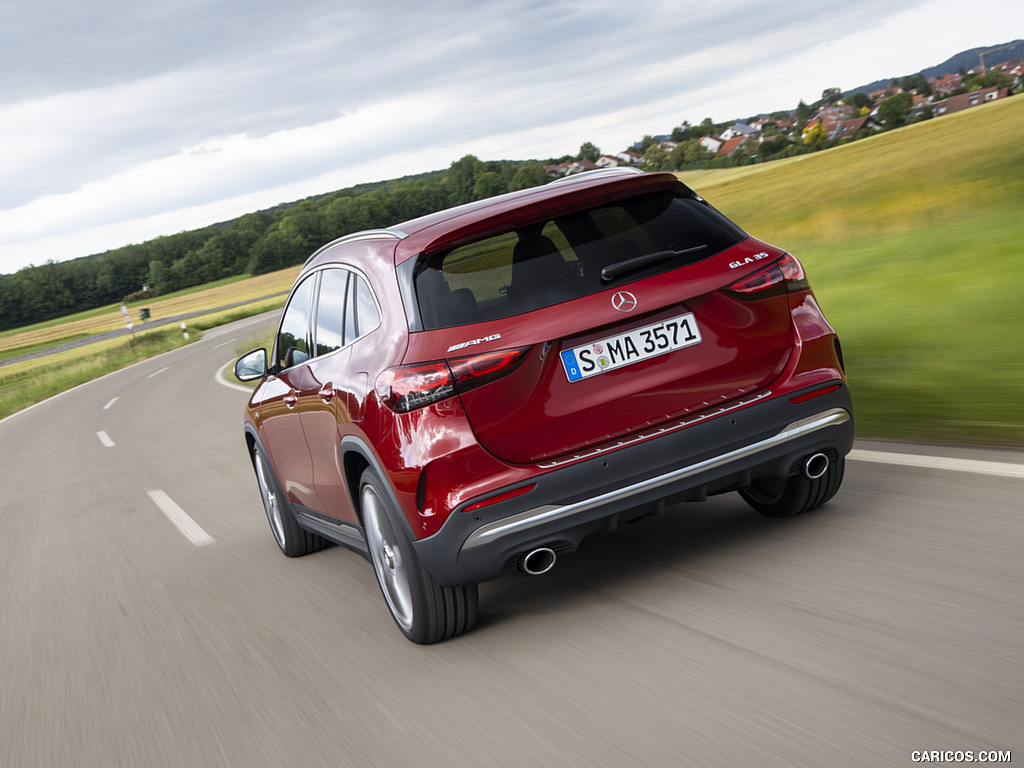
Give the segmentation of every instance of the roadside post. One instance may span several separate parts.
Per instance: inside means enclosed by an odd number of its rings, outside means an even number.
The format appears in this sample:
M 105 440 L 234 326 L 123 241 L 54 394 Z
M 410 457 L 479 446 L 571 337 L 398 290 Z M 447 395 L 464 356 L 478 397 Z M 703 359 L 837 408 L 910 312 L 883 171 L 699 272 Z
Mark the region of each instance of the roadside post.
M 133 330 L 133 324 L 131 321 L 129 311 L 126 305 L 123 302 L 120 307 L 120 310 L 125 320 L 127 329 L 129 330 Z

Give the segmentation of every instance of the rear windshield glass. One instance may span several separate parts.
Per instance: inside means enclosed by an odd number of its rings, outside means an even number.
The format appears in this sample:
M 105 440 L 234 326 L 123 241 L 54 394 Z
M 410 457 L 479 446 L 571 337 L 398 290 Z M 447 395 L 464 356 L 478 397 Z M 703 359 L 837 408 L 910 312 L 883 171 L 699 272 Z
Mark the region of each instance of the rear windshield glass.
M 538 222 L 438 254 L 420 257 L 414 268 L 414 284 L 422 328 L 429 330 L 509 317 L 598 292 L 707 259 L 745 239 L 747 235 L 702 200 L 669 192 L 658 192 Z

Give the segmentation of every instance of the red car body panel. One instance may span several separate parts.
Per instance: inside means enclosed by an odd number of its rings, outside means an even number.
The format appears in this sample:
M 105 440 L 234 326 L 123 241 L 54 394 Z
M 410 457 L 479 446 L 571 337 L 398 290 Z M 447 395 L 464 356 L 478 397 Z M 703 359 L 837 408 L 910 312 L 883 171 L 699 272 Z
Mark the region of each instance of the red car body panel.
M 345 238 L 318 251 L 306 264 L 299 279 L 339 266 L 356 271 L 368 280 L 380 311 L 380 325 L 351 344 L 286 370 L 273 369 L 252 395 L 246 414 L 248 440 L 264 445 L 289 500 L 301 514 L 322 516 L 358 528 L 357 470 L 369 464 L 380 470 L 416 539 L 424 542 L 424 560 L 448 581 L 494 576 L 491 566 L 460 565 L 457 551 L 450 562 L 438 565 L 439 551 L 468 544 L 466 532 L 501 515 L 512 517 L 552 489 L 552 477 L 580 477 L 593 458 L 675 435 L 719 419 L 720 451 L 728 458 L 741 437 L 729 437 L 728 421 L 743 423 L 748 444 L 818 412 L 851 411 L 837 339 L 806 283 L 793 282 L 789 290 L 747 296 L 732 287 L 787 257 L 783 250 L 748 237 L 721 252 L 689 264 L 526 313 L 432 330 L 418 328 L 408 285 L 402 283 L 402 265 L 538 221 L 585 208 L 682 187 L 672 174 L 596 174 L 463 206 L 401 224 L 390 230 Z M 386 402 L 386 371 L 512 348 L 526 351 L 508 375 L 405 412 L 397 412 Z M 701 342 L 580 380 L 569 381 L 559 353 L 691 312 L 700 330 Z M 752 468 L 722 470 L 720 483 L 699 476 L 708 492 L 738 488 L 762 472 L 788 472 L 781 457 Z M 786 414 L 789 396 L 834 383 L 843 390 L 760 428 L 754 413 Z M 839 436 L 822 442 L 840 459 L 852 440 L 852 420 Z M 634 296 L 638 305 L 630 312 L 617 311 L 611 299 L 623 288 Z M 695 462 L 713 448 L 704 438 L 690 449 Z M 809 441 L 791 449 L 793 455 L 814 449 Z M 629 475 L 647 482 L 642 466 Z M 587 490 L 573 487 L 567 497 Z

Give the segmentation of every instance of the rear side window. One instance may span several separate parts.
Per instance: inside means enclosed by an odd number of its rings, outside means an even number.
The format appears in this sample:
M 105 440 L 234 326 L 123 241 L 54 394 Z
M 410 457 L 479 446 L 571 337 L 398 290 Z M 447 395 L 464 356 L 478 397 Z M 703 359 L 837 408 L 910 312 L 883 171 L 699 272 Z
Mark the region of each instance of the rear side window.
M 351 343 L 374 330 L 380 325 L 381 317 L 371 289 L 363 276 L 351 270 L 342 268 L 323 269 L 317 304 L 316 327 L 317 355 L 327 354 Z
M 528 225 L 435 255 L 420 257 L 414 269 L 413 278 L 422 327 L 427 330 L 509 317 L 601 291 L 704 260 L 744 240 L 747 235 L 705 203 L 693 197 L 662 191 Z
M 360 275 L 353 273 L 349 282 L 346 313 L 345 314 L 345 344 L 350 343 L 376 329 L 381 324 L 381 315 L 368 284 Z

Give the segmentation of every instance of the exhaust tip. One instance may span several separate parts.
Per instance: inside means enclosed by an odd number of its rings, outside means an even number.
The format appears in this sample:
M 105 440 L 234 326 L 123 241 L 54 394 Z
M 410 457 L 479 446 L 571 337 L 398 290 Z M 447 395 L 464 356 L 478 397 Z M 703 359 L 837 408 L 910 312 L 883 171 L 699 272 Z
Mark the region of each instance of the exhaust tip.
M 546 573 L 553 568 L 557 559 L 556 554 L 553 550 L 547 547 L 541 547 L 529 551 L 525 553 L 519 558 L 518 565 L 518 569 L 523 573 L 534 576 Z
M 802 471 L 804 476 L 809 479 L 818 479 L 825 475 L 829 467 L 830 462 L 828 457 L 823 453 L 818 452 L 808 457 L 804 462 Z

